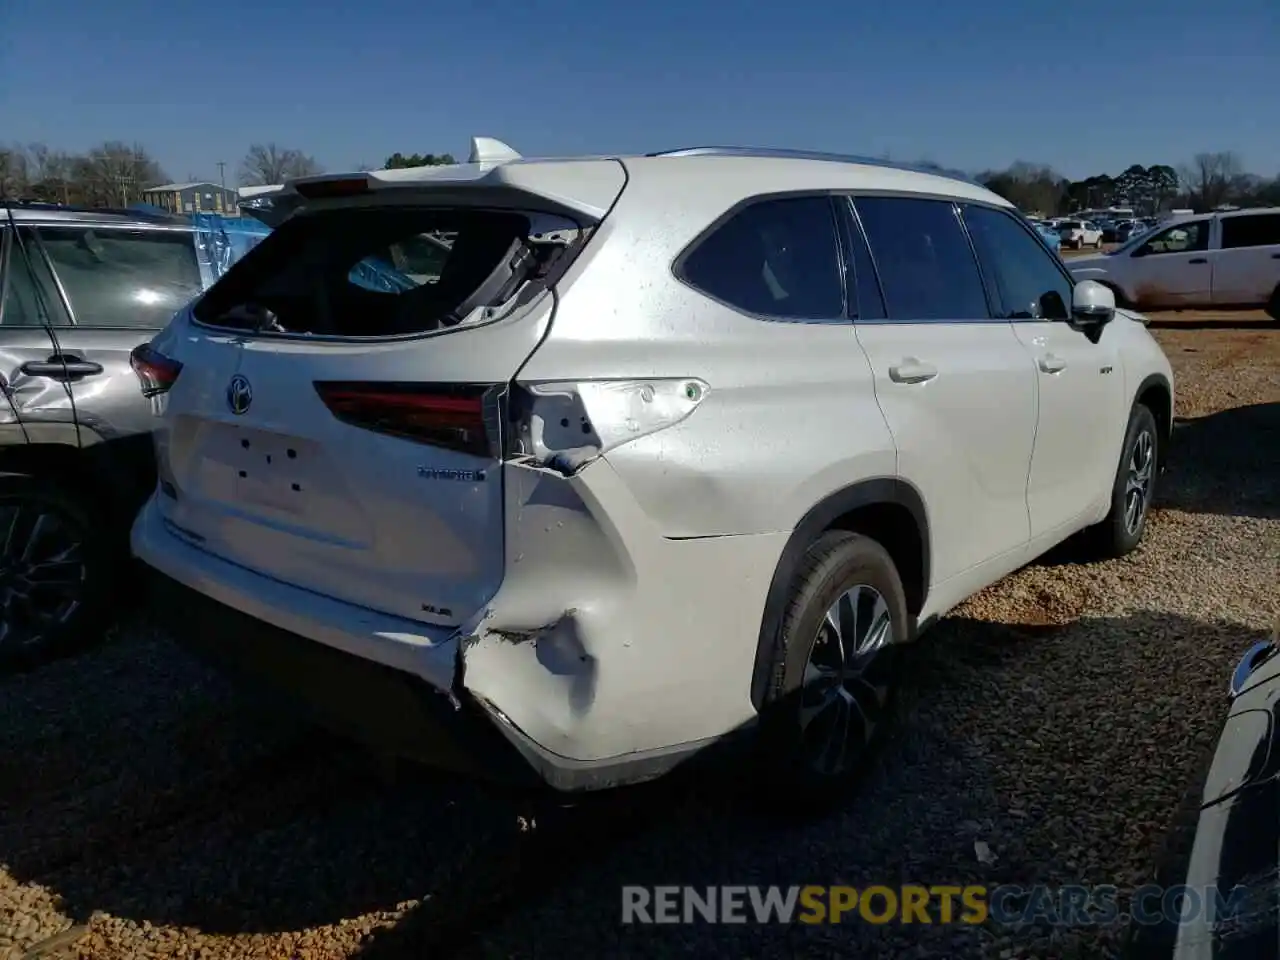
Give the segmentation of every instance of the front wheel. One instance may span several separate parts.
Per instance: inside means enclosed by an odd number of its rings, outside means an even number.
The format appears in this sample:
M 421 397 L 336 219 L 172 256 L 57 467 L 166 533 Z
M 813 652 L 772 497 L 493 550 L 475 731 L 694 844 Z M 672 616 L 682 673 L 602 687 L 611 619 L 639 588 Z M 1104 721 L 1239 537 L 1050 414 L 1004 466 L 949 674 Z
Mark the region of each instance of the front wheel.
M 1268 315 L 1275 321 L 1280 323 L 1280 286 L 1278 286 L 1272 295 L 1265 309 Z
M 761 739 L 771 792 L 788 802 L 833 799 L 853 780 L 886 723 L 896 683 L 895 661 L 902 642 L 909 637 L 909 614 L 901 579 L 888 552 L 875 540 L 845 531 L 827 531 L 812 544 L 799 568 L 779 633 L 770 686 L 762 714 Z
M 26 475 L 0 474 L 0 666 L 19 666 L 44 659 L 89 636 L 107 603 L 112 566 L 102 547 L 103 533 L 94 525 L 79 498 L 45 481 Z
M 1131 412 L 1122 453 L 1111 491 L 1111 508 L 1106 519 L 1091 530 L 1095 541 L 1096 553 L 1103 557 L 1116 558 L 1124 556 L 1136 548 L 1144 535 L 1155 488 L 1159 456 L 1157 423 L 1150 409 L 1138 403 Z

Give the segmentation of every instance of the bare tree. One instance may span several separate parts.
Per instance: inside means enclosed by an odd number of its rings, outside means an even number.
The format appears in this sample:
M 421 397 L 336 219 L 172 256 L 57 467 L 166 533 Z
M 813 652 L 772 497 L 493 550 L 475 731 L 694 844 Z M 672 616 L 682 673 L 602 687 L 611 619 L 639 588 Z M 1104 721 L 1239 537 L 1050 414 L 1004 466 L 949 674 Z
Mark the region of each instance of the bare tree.
M 288 179 L 312 175 L 323 172 L 321 167 L 315 159 L 296 149 L 282 148 L 273 143 L 252 145 L 241 162 L 240 173 L 241 186 L 279 184 Z
M 143 190 L 158 185 L 168 179 L 162 168 L 139 144 L 129 145 L 119 141 L 109 141 L 98 146 L 73 161 L 73 177 L 78 181 L 79 191 L 85 203 L 96 206 L 126 206 L 139 199 Z
M 990 189 L 1004 197 L 1024 211 L 1045 214 L 1053 213 L 1060 206 L 1066 186 L 1064 178 L 1047 165 L 1018 160 L 1002 171 L 990 171 L 979 174 L 977 179 Z
M 29 164 L 25 153 L 20 146 L 0 146 L 0 197 L 9 198 L 21 198 L 27 195 L 29 187 Z
M 1179 170 L 1192 201 L 1202 210 L 1208 211 L 1226 202 L 1235 187 L 1239 184 L 1243 175 L 1243 167 L 1239 157 L 1231 151 L 1196 154 L 1191 163 Z
M 52 150 L 43 143 L 31 143 L 26 149 L 31 193 L 34 198 L 47 201 L 70 203 L 73 184 L 74 158 L 66 152 Z

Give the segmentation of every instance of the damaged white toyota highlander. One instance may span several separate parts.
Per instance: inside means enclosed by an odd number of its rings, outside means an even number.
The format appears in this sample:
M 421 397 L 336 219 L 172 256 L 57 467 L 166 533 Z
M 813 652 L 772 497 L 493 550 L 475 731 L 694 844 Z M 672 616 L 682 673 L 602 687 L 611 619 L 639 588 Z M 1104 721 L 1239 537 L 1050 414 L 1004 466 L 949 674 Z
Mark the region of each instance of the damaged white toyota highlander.
M 472 163 L 300 179 L 277 196 L 288 218 L 136 355 L 133 364 L 157 414 L 158 487 L 133 527 L 133 550 L 151 568 L 176 638 L 223 665 L 289 696 L 324 722 L 383 751 L 493 778 L 574 791 L 647 780 L 739 732 L 754 746 L 746 761 L 792 789 L 831 793 L 848 779 L 885 717 L 901 647 L 956 604 L 1075 533 L 1104 555 L 1121 556 L 1139 544 L 1169 440 L 1174 391 L 1169 363 L 1137 315 L 1118 309 L 1107 287 L 1073 280 L 1032 228 L 1006 201 L 967 180 L 853 157 L 708 147 L 648 155 L 527 161 L 495 141 L 477 141 Z

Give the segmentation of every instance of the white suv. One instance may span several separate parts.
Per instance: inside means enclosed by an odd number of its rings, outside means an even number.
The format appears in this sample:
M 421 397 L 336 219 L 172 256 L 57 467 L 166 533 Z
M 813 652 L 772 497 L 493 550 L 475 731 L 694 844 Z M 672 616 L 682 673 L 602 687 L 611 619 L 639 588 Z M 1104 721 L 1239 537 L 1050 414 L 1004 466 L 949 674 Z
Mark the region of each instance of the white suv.
M 1077 284 L 1008 202 L 974 183 L 872 161 L 808 154 L 707 147 L 651 156 L 526 161 L 509 153 L 463 165 L 298 179 L 286 190 L 296 211 L 134 359 L 157 410 L 158 488 L 133 527 L 134 552 L 152 567 L 179 640 L 297 697 L 322 719 L 386 751 L 497 776 L 529 777 L 568 791 L 645 780 L 738 731 L 755 733 L 757 769 L 788 771 L 788 790 L 840 785 L 883 718 L 899 647 L 955 605 L 1079 530 L 1111 556 L 1138 544 L 1171 428 L 1171 366 L 1146 329 L 1097 283 Z M 358 264 L 404 269 L 404 283 L 377 292 L 350 281 Z
M 1061 244 L 1065 248 L 1081 249 L 1086 246 L 1101 248 L 1103 244 L 1103 230 L 1091 221 L 1065 220 L 1058 223 L 1058 228 Z

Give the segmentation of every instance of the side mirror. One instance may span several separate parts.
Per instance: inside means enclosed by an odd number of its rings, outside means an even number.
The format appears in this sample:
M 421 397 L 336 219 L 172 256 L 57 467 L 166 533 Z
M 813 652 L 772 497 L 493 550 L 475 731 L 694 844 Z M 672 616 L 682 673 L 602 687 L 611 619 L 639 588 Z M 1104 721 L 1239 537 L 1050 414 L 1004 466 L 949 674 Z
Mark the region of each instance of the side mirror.
M 1083 326 L 1101 326 L 1111 321 L 1114 317 L 1116 309 L 1115 293 L 1108 287 L 1094 280 L 1082 280 L 1074 285 L 1071 314 L 1074 322 Z

